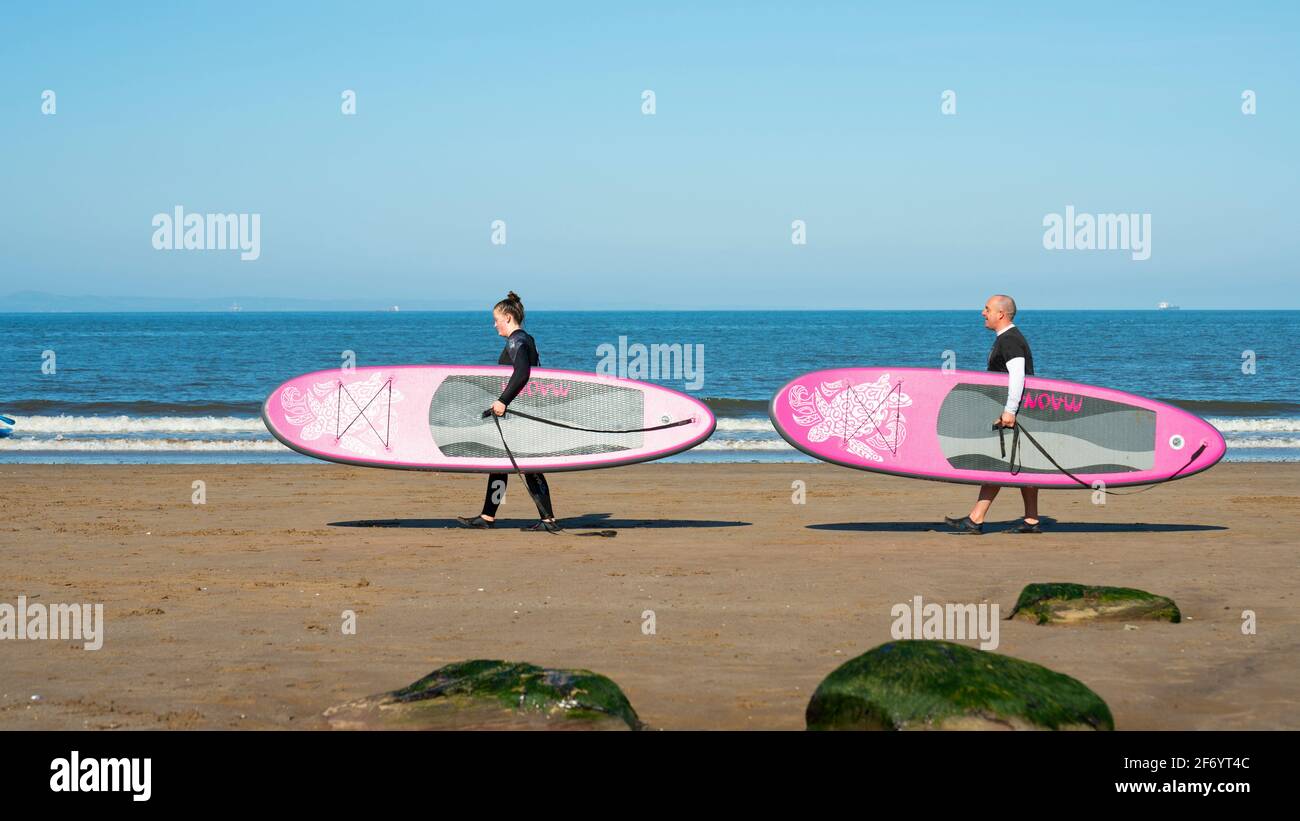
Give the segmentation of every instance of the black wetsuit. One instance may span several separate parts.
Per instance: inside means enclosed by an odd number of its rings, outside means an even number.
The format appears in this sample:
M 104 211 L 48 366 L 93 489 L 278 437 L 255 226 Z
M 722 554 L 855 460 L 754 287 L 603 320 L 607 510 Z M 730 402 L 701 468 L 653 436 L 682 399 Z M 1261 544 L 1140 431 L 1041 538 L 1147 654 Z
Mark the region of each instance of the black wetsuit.
M 1013 326 L 996 337 L 988 359 L 987 370 L 991 372 L 1008 373 L 1007 362 L 1017 358 L 1025 358 L 1025 375 L 1030 376 L 1034 375 L 1033 357 L 1027 341 L 1017 326 Z
M 512 365 L 514 370 L 505 388 L 499 397 L 499 401 L 508 406 L 528 382 L 532 366 L 541 365 L 534 340 L 526 331 L 520 329 L 511 334 L 498 360 L 499 364 Z M 525 479 L 542 519 L 553 519 L 553 512 L 548 485 L 542 473 L 527 473 Z M 489 476 L 483 511 L 483 515 L 495 517 L 505 490 L 509 473 L 494 473 Z

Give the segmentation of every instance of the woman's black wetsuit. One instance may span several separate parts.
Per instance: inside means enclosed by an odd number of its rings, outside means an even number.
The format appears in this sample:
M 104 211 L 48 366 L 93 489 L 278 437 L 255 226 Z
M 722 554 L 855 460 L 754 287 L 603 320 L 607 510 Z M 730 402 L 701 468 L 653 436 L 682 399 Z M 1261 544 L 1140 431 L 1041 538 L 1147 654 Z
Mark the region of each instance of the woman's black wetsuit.
M 498 400 L 508 406 L 530 379 L 532 365 L 541 365 L 533 337 L 520 328 L 511 334 L 499 358 L 499 364 L 512 365 L 514 370 L 505 388 Z M 543 473 L 527 473 L 525 479 L 542 519 L 550 519 L 554 517 L 547 483 Z M 509 474 L 505 473 L 494 473 L 489 476 L 483 511 L 483 515 L 495 517 L 504 494 Z

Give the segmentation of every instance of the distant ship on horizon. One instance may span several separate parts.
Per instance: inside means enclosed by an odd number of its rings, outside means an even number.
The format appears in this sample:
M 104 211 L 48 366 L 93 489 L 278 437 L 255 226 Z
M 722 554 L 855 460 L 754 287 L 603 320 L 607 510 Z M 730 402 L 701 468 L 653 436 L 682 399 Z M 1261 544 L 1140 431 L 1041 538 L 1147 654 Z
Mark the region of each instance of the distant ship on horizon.
M 1166 301 L 1162 301 L 1157 304 L 1157 310 L 1178 310 L 1181 308 L 1179 306 Z

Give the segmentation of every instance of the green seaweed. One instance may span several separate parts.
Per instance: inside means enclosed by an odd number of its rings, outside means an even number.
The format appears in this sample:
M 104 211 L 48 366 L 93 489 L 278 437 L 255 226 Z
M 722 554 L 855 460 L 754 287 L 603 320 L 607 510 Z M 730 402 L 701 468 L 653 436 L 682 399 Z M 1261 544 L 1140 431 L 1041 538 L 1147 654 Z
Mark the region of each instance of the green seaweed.
M 1054 613 L 1054 605 L 1074 602 L 1087 606 L 1093 606 L 1126 602 L 1145 605 L 1133 612 L 1125 615 L 1129 618 L 1141 618 L 1153 620 L 1165 620 L 1175 623 L 1181 622 L 1181 614 L 1175 603 L 1171 599 L 1153 594 L 1139 589 L 1103 586 L 1088 586 L 1072 583 L 1036 583 L 1025 586 L 1022 591 L 1008 619 L 1022 612 L 1034 617 L 1039 625 L 1050 622 Z
M 450 664 L 436 670 L 408 686 L 390 694 L 393 701 L 403 703 L 458 696 L 494 700 L 515 711 L 539 713 L 571 720 L 592 720 L 608 717 L 620 719 L 633 729 L 639 729 L 641 724 L 630 703 L 616 683 L 604 676 L 585 670 L 562 670 L 542 668 L 532 664 L 480 659 Z
M 1085 726 L 1100 730 L 1113 730 L 1113 717 L 1104 701 L 1078 680 L 1033 663 L 944 641 L 905 640 L 886 643 L 846 662 L 824 679 L 814 693 L 805 713 L 808 730 L 853 729 L 902 729 L 939 726 L 949 719 L 972 717 L 1009 722 L 1017 718 L 1030 725 L 1051 729 Z

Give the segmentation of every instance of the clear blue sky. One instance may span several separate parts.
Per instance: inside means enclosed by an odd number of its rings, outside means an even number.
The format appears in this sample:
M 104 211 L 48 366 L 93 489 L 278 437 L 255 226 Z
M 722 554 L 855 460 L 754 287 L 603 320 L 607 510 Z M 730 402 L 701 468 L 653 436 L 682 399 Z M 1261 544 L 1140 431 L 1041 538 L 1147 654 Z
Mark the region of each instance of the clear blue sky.
M 1147 307 L 1164 298 L 1188 307 L 1300 307 L 1296 202 L 1300 179 L 1300 12 L 1296 3 L 908 4 L 538 4 L 51 3 L 7 5 L 0 37 L 0 293 L 30 289 L 67 294 L 209 296 L 439 298 L 450 308 L 478 307 L 513 287 L 533 309 L 628 307 L 954 308 L 980 304 L 990 291 L 1006 291 L 1033 307 Z M 263 255 L 254 263 L 220 252 L 166 253 L 151 248 L 151 217 L 179 204 L 192 211 L 261 213 Z M 1042 217 L 1068 205 L 1085 212 L 1149 212 L 1153 221 L 1152 259 L 1137 263 L 1125 252 L 1050 252 L 1042 249 Z M 488 242 L 493 219 L 508 221 L 508 245 Z M 807 221 L 809 245 L 790 245 L 793 219 Z M 359 95 L 355 118 L 339 113 L 344 88 Z M 940 115 L 940 94 L 956 90 L 958 114 Z M 1258 93 L 1258 115 L 1240 113 L 1242 90 Z M 57 92 L 57 115 L 40 114 L 42 90 Z M 642 89 L 657 93 L 657 114 L 641 115 Z

